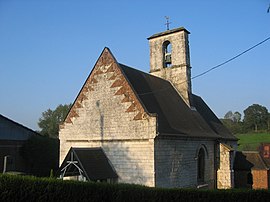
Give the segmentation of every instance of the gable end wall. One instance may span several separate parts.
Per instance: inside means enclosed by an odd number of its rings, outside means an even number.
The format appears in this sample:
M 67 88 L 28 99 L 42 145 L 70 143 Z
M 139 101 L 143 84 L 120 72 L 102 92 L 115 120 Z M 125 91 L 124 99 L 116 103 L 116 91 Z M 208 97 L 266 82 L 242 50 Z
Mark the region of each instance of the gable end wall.
M 130 86 L 114 58 L 106 48 L 99 59 L 74 103 L 64 123 L 60 128 L 60 162 L 61 164 L 71 147 L 102 147 L 108 158 L 119 176 L 118 182 L 143 184 L 149 186 L 154 186 L 154 145 L 153 140 L 156 135 L 156 117 L 151 116 L 146 112 Z

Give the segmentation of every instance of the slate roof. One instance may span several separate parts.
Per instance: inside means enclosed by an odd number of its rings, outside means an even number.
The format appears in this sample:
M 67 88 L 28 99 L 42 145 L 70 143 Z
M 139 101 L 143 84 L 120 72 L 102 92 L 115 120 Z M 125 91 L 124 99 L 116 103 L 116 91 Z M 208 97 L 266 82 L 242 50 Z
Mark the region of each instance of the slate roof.
M 158 119 L 158 130 L 161 135 L 174 135 L 188 137 L 210 138 L 232 140 L 237 140 L 215 115 L 212 111 L 202 99 L 201 97 L 193 94 L 191 95 L 192 107 L 189 107 L 184 101 L 169 81 L 163 79 L 135 69 L 119 63 L 119 66 L 147 111 L 151 114 L 156 114 Z
M 78 165 L 83 172 L 84 176 L 89 180 L 95 181 L 98 180 L 102 180 L 110 178 L 115 178 L 119 177 L 117 175 L 105 154 L 101 148 L 75 148 L 71 147 L 62 164 L 59 169 L 60 172 L 68 163 L 71 159 L 72 152 L 73 154 L 74 161 L 75 161 L 79 162 L 75 165 Z M 77 170 L 75 166 L 71 165 L 67 168 L 67 171 L 65 175 L 66 176 L 71 176 L 78 175 L 79 173 L 78 168 Z
M 4 116 L 0 114 L 0 140 L 25 140 L 29 139 L 32 135 L 38 135 L 40 134 L 36 132 L 31 129 L 24 126 Z
M 269 168 L 260 155 L 259 152 L 253 151 L 245 151 L 241 152 L 237 152 L 236 155 L 235 159 L 234 168 L 236 170 L 248 170 L 252 169 L 253 170 L 269 170 Z

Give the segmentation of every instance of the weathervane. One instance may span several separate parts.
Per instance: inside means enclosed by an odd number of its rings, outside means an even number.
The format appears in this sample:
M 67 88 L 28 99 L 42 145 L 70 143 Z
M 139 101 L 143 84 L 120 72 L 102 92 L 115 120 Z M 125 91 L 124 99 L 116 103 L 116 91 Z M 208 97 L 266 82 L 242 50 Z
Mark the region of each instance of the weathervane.
M 169 24 L 171 24 L 171 22 L 169 22 L 169 18 L 170 17 L 166 16 L 165 15 L 166 21 L 165 25 L 167 26 L 167 30 L 169 30 Z

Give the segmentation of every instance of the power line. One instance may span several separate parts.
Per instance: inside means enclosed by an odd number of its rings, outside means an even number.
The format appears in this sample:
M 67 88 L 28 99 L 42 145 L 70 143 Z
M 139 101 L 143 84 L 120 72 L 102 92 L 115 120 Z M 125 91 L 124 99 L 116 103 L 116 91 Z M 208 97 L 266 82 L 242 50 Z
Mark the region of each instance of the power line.
M 233 57 L 207 70 L 195 76 L 191 77 L 191 81 L 192 80 L 196 78 L 200 77 L 218 68 L 234 60 L 248 52 L 262 44 L 268 41 L 269 39 L 270 41 L 270 36 L 268 37 L 262 41 L 249 48 Z M 169 88 L 170 87 L 166 88 L 165 88 L 154 91 L 151 91 L 143 93 L 139 93 L 138 95 L 141 95 L 154 94 L 158 92 L 163 91 Z M 186 80 L 181 83 L 179 84 L 181 84 L 187 81 L 188 80 Z
M 227 60 L 226 61 L 219 64 L 209 69 L 204 72 L 197 75 L 191 78 L 192 79 L 194 79 L 204 75 L 211 71 L 220 67 L 234 60 L 239 57 L 255 48 L 260 45 L 264 43 L 270 39 L 270 37 L 267 38 L 253 46 L 244 51 L 237 55 Z

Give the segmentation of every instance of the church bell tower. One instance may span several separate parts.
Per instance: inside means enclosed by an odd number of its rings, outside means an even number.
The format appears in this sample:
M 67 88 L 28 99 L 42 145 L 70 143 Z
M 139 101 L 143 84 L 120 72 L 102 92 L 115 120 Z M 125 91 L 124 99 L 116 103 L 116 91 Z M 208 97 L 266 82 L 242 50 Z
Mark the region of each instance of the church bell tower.
M 191 82 L 191 68 L 190 64 L 189 43 L 188 39 L 189 31 L 182 27 L 178 28 L 159 33 L 153 35 L 148 38 L 150 47 L 150 74 L 157 76 L 170 81 L 177 90 L 187 104 L 190 106 Z

